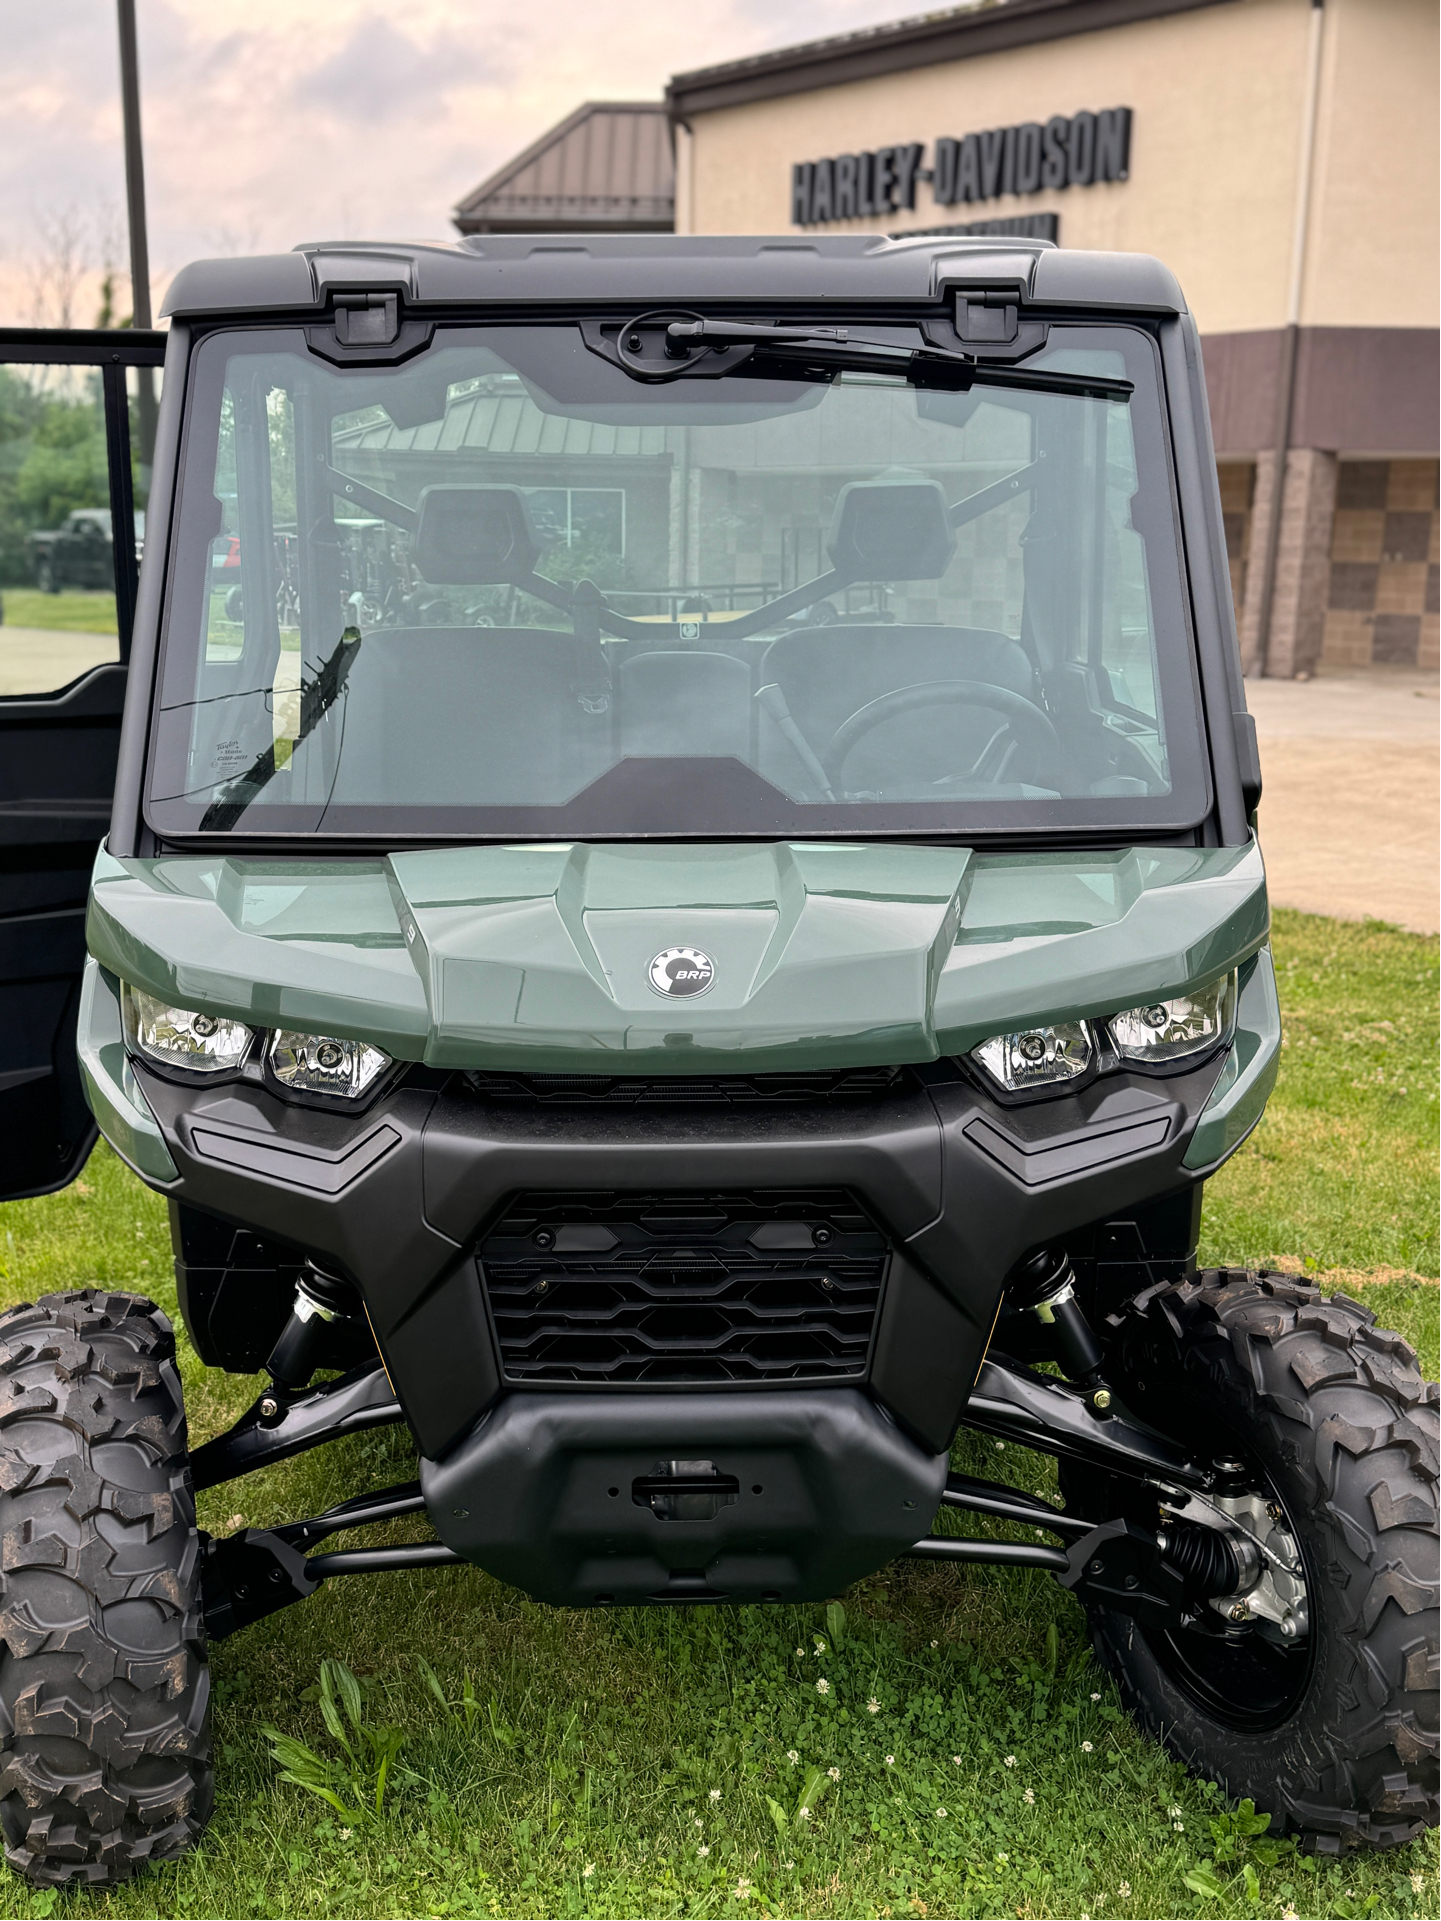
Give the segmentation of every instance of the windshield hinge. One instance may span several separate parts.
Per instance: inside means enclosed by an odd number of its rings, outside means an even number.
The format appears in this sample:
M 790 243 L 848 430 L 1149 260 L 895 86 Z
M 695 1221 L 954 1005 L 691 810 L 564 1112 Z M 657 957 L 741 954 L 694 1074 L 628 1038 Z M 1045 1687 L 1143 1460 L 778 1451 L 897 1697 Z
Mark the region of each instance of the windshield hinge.
M 398 296 L 395 292 L 340 294 L 335 297 L 335 334 L 338 343 L 348 346 L 368 346 L 387 345 L 394 341 L 399 331 Z
M 1013 294 L 968 291 L 956 293 L 955 324 L 957 336 L 966 344 L 987 345 L 1006 344 L 1015 340 L 1019 326 L 1019 307 Z

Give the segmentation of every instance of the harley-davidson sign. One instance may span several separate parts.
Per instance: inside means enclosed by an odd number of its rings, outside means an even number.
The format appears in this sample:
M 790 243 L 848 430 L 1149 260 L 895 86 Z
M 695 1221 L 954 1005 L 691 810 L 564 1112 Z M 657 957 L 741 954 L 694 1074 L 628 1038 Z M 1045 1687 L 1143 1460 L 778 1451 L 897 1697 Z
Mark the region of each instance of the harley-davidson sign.
M 915 208 L 918 184 L 930 184 L 935 204 L 945 206 L 1128 179 L 1132 109 L 1123 107 L 1081 113 L 934 140 L 931 165 L 925 165 L 925 143 L 913 142 L 795 164 L 792 170 L 791 216 L 794 225 L 809 226 Z

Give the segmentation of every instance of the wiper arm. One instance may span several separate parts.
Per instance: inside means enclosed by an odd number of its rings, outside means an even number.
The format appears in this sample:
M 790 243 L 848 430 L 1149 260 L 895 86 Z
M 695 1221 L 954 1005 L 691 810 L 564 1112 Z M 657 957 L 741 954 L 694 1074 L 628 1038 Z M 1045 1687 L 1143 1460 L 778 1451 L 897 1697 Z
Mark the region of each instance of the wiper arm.
M 346 627 L 338 644 L 310 681 L 302 682 L 299 725 L 292 744 L 292 753 L 317 727 L 342 694 L 362 637 L 358 629 Z M 229 831 L 279 770 L 273 739 L 245 772 L 226 784 L 203 816 L 199 826 L 202 832 Z
M 792 374 L 797 360 L 819 371 L 874 371 L 901 374 L 915 385 L 935 385 L 965 391 L 975 384 L 1026 391 L 1125 401 L 1135 389 L 1130 381 L 1106 377 L 1026 369 L 1011 365 L 987 364 L 970 355 L 927 343 L 915 348 L 856 335 L 844 327 L 799 327 L 731 322 L 703 317 L 688 321 L 674 320 L 665 327 L 665 357 L 673 366 L 662 370 L 648 361 L 643 372 L 648 380 L 676 378 L 708 353 L 749 346 L 750 352 L 729 362 L 720 372 L 763 378 L 770 370 L 763 364 L 771 359 L 785 364 L 785 371 Z

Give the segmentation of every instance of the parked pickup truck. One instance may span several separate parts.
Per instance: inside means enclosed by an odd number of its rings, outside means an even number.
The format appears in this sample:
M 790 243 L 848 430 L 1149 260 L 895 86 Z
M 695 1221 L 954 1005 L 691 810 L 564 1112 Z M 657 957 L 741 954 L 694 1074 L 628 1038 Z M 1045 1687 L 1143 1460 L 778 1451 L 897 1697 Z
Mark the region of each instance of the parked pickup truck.
M 35 582 L 42 592 L 57 593 L 66 587 L 87 588 L 107 588 L 113 585 L 112 514 L 109 508 L 83 508 L 72 511 L 58 530 L 31 532 L 27 541 Z M 137 562 L 142 554 L 145 516 L 142 509 L 134 512 Z

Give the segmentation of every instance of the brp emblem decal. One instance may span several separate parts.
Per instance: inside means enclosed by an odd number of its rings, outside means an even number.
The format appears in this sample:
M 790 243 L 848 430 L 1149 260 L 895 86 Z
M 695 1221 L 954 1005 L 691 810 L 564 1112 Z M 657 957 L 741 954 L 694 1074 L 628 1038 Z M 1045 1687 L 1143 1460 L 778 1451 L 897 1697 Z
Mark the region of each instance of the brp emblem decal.
M 709 956 L 694 947 L 679 946 L 668 948 L 657 954 L 649 964 L 648 979 L 653 990 L 668 997 L 692 997 L 706 992 L 714 982 L 714 966 Z

